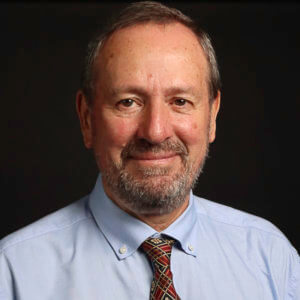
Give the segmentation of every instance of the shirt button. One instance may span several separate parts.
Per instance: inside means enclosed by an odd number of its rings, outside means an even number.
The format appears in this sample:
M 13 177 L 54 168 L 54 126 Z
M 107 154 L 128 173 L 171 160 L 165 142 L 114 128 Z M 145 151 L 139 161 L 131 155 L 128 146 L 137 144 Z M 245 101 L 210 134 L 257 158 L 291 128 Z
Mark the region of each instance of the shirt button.
M 191 245 L 188 245 L 188 249 L 191 251 L 195 250 L 193 249 L 195 248 Z
M 126 247 L 127 246 L 122 246 L 119 250 L 120 255 L 121 254 L 125 254 L 127 250 Z

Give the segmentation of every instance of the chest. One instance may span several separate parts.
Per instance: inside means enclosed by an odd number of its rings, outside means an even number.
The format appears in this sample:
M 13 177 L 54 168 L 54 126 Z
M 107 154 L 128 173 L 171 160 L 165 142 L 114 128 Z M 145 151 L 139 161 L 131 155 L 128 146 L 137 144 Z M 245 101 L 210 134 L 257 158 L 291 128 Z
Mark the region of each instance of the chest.
M 124 260 L 119 260 L 112 256 L 102 253 L 77 253 L 73 260 L 64 263 L 58 259 L 52 262 L 52 267 L 47 264 L 39 266 L 39 274 L 31 274 L 27 277 L 23 277 L 21 282 L 17 277 L 16 279 L 19 296 L 18 300 L 40 300 L 42 295 L 45 300 L 52 299 L 61 300 L 70 299 L 74 300 L 95 299 L 107 300 L 116 299 L 128 300 L 137 299 L 149 300 L 150 289 L 152 278 L 152 266 L 142 252 L 138 251 Z M 272 280 L 251 263 L 247 264 L 243 259 L 234 256 L 229 257 L 215 253 L 203 253 L 194 257 L 177 249 L 172 253 L 171 266 L 175 288 L 182 300 L 207 300 L 233 300 L 254 300 L 270 300 L 281 299 L 280 291 L 275 289 Z

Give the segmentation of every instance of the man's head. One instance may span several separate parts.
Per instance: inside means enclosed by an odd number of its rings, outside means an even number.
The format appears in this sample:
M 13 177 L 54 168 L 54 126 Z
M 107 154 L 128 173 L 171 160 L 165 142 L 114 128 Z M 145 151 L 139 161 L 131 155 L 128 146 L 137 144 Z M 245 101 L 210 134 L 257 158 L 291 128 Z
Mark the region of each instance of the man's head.
M 167 15 L 170 9 L 153 2 L 140 3 L 129 6 L 121 16 L 121 23 L 126 24 L 126 18 L 133 19 L 133 11 L 139 21 L 128 21 L 126 26 L 115 25 L 108 35 L 104 38 L 89 57 L 90 65 L 90 80 L 86 78 L 83 88 L 77 95 L 77 106 L 85 143 L 88 148 L 93 148 L 106 193 L 122 208 L 136 214 L 164 214 L 172 212 L 187 202 L 189 191 L 200 173 L 208 152 L 208 144 L 215 139 L 215 121 L 219 106 L 219 79 L 215 81 L 217 73 L 212 67 L 211 61 L 215 61 L 213 52 L 206 53 L 196 30 L 174 17 L 174 12 L 168 20 Z M 176 15 L 183 16 L 190 25 L 194 23 L 176 10 Z M 158 17 L 158 10 L 162 16 L 165 9 L 165 19 Z M 204 33 L 201 33 L 209 43 L 212 50 L 209 40 Z
M 173 23 L 180 23 L 190 29 L 196 36 L 203 50 L 207 60 L 209 69 L 208 78 L 209 91 L 211 100 L 215 99 L 221 87 L 221 81 L 215 53 L 208 34 L 203 30 L 190 18 L 177 9 L 168 7 L 158 2 L 148 1 L 139 2 L 133 3 L 124 8 L 111 24 L 110 24 L 102 31 L 95 36 L 90 42 L 87 48 L 84 67 L 81 80 L 81 87 L 89 102 L 91 105 L 94 95 L 94 86 L 99 70 L 94 68 L 97 59 L 103 47 L 112 34 L 120 29 L 140 24 L 150 23 L 165 25 Z

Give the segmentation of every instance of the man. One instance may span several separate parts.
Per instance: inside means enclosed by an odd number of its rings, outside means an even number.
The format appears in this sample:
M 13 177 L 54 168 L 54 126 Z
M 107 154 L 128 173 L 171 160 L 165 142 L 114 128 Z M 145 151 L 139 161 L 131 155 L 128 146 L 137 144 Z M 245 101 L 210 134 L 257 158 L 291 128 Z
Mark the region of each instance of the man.
M 266 220 L 193 196 L 191 190 L 201 172 L 208 150 L 208 145 L 215 140 L 216 120 L 220 104 L 220 79 L 214 52 L 208 37 L 204 32 L 196 28 L 193 21 L 178 11 L 154 2 L 139 2 L 127 7 L 112 26 L 90 43 L 81 88 L 77 95 L 76 103 L 85 145 L 93 150 L 101 174 L 92 193 L 79 201 L 1 240 L 0 281 L 0 300 L 20 299 L 24 300 L 47 299 L 151 299 L 264 299 L 300 299 L 300 261 L 297 253 L 280 231 Z

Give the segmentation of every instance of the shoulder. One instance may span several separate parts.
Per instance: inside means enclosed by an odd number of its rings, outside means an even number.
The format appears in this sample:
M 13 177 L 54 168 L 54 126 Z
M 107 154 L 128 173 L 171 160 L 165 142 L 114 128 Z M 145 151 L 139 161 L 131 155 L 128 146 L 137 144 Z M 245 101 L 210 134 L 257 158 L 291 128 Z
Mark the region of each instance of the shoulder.
M 259 232 L 268 235 L 276 237 L 280 239 L 287 240 L 283 233 L 272 223 L 265 219 L 243 211 L 221 204 L 202 198 L 194 196 L 196 209 L 198 216 L 206 219 L 207 222 L 209 222 L 221 225 L 225 228 L 235 230 L 251 230 Z
M 270 264 L 274 266 L 282 266 L 297 265 L 297 268 L 300 269 L 300 263 L 299 256 L 296 250 L 291 244 L 285 235 L 273 224 L 267 220 L 257 216 L 217 203 L 198 197 L 194 197 L 198 220 L 201 224 L 201 226 L 205 226 L 207 234 L 229 247 L 233 247 L 239 251 L 251 256 L 257 262 L 262 266 L 266 266 L 266 264 Z
M 262 218 L 233 208 L 194 196 L 196 210 L 198 217 L 198 221 L 205 229 L 205 233 L 212 239 L 216 240 L 222 249 L 232 250 L 244 257 L 245 261 L 256 265 L 264 274 L 268 274 L 277 278 L 281 278 L 285 273 L 289 288 L 291 294 L 300 292 L 300 259 L 296 250 L 285 236 L 277 227 L 267 220 Z
M 91 218 L 87 203 L 88 203 L 88 196 L 87 196 L 57 211 L 52 213 L 29 225 L 7 236 L 0 241 L 0 253 L 8 249 L 21 244 L 39 239 L 43 239 L 43 237 L 58 233 L 71 228 L 75 226 L 80 223 L 90 219 Z
M 267 220 L 257 216 L 217 203 L 195 196 L 194 196 L 196 212 L 198 216 L 198 221 L 205 230 L 205 234 L 217 242 L 224 251 L 229 251 L 237 253 L 249 263 L 254 265 L 266 275 L 271 276 L 276 281 L 280 278 L 284 277 L 290 295 L 300 294 L 300 258 L 296 250 L 285 236 L 277 227 Z

